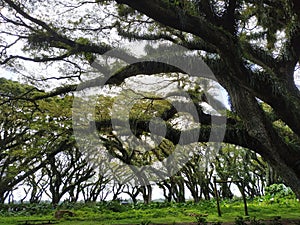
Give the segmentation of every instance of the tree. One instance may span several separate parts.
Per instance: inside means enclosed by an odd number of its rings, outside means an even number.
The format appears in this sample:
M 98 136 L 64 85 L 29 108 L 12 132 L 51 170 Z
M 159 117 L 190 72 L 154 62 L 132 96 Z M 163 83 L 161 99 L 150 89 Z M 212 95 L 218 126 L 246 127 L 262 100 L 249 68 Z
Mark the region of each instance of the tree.
M 66 143 L 61 152 L 50 159 L 46 167 L 47 173 L 48 178 L 49 176 L 49 184 L 50 198 L 54 206 L 57 206 L 65 194 L 69 194 L 69 200 L 72 202 L 77 202 L 80 194 L 83 188 L 82 183 L 88 180 L 95 175 L 95 171 L 90 166 L 81 155 L 78 148 L 74 147 L 74 142 L 72 143 Z
M 75 91 L 77 86 L 74 78 L 82 78 L 87 70 L 87 65 L 93 61 L 97 55 L 101 55 L 116 46 L 118 42 L 111 34 L 116 30 L 120 37 L 130 40 L 162 40 L 182 45 L 193 51 L 197 51 L 214 73 L 220 83 L 228 93 L 232 104 L 231 117 L 228 121 L 224 142 L 238 145 L 252 150 L 258 153 L 276 169 L 285 182 L 291 187 L 298 197 L 300 197 L 300 140 L 300 95 L 294 81 L 294 74 L 300 56 L 300 3 L 296 0 L 260 1 L 244 0 L 201 1 L 195 0 L 176 1 L 158 0 L 114 0 L 63 2 L 55 0 L 34 2 L 5 0 L 1 3 L 5 10 L 1 10 L 1 65 L 20 70 L 19 61 L 28 61 L 49 64 L 54 61 L 68 69 L 60 76 L 55 76 L 56 79 L 69 79 L 69 84 L 56 89 L 51 92 L 35 96 L 36 99 Z M 183 72 L 178 69 L 153 62 L 150 64 L 140 63 L 129 65 L 121 71 L 117 71 L 109 81 L 110 85 L 120 85 L 127 78 L 142 74 L 146 75 L 173 72 Z M 174 143 L 178 144 L 178 136 L 170 131 L 173 135 L 165 137 Z M 204 129 L 199 138 L 199 142 L 209 141 Z M 50 79 L 46 77 L 37 77 L 32 75 L 34 82 Z M 23 47 L 23 51 L 13 51 L 20 43 Z M 203 119 L 211 116 L 199 111 Z M 104 43 L 106 35 L 111 35 L 111 40 Z M 40 15 L 38 9 L 49 8 Z M 149 131 L 140 123 L 140 130 Z M 270 106 L 267 111 L 261 101 Z M 52 5 L 57 8 L 51 10 Z
M 21 183 L 29 177 L 34 176 L 35 173 L 45 166 L 49 158 L 50 158 L 61 150 L 57 148 L 50 149 L 45 146 L 56 141 L 61 135 L 54 136 L 51 129 L 55 125 L 51 122 L 47 123 L 47 114 L 43 111 L 47 105 L 44 101 L 30 102 L 24 99 L 39 92 L 32 86 L 22 84 L 1 78 L 0 101 L 0 108 L 1 112 L 0 121 L 1 132 L 0 141 L 0 197 L 0 202 L 4 202 L 10 192 L 11 192 Z M 15 99 L 10 99 L 13 95 Z M 54 103 L 49 98 L 49 102 Z
M 9 194 L 19 186 L 17 185 L 29 186 L 29 190 L 25 188 L 24 200 L 31 190 L 29 202 L 38 202 L 41 198 L 46 189 L 47 184 L 44 183 L 48 180 L 45 170 L 53 163 L 60 153 L 73 146 L 74 142 L 72 138 L 71 119 L 71 108 L 72 98 L 68 96 L 64 98 L 57 97 L 49 98 L 46 100 L 28 101 L 29 97 L 42 92 L 35 88 L 35 87 L 8 80 L 0 78 L 1 88 L 0 105 L 1 113 L 0 122 L 1 126 L 0 163 L 0 182 L 1 186 L 0 191 L 0 201 L 4 202 Z M 72 185 L 70 181 L 68 185 L 71 190 Z
M 108 189 L 109 183 L 111 178 L 109 173 L 104 175 L 102 171 L 106 170 L 105 166 L 105 162 L 102 162 L 99 168 L 96 168 L 100 170 L 99 171 L 95 173 L 95 175 L 90 179 L 85 182 L 80 184 L 82 190 L 81 191 L 85 202 L 95 202 L 98 201 L 96 200 L 105 201 L 107 197 L 111 190 Z
M 216 162 L 215 165 L 217 174 L 221 181 L 227 181 L 232 180 L 239 186 L 241 186 L 241 181 L 244 182 L 244 193 L 251 197 L 259 196 L 263 195 L 265 184 L 266 186 L 266 178 L 267 166 L 265 162 L 256 154 L 252 151 L 228 144 L 223 146 L 219 154 L 216 158 Z M 226 198 L 227 197 L 234 197 L 230 190 L 231 181 L 230 183 L 221 183 L 221 196 Z
M 185 183 L 191 194 L 195 202 L 199 202 L 202 198 L 202 194 L 204 198 L 204 199 L 209 200 L 211 196 L 215 195 L 214 194 L 214 190 L 213 187 L 212 178 L 214 170 L 214 166 L 211 165 L 215 162 L 213 162 L 208 166 L 204 168 L 200 165 L 203 165 L 204 156 L 201 153 L 201 149 L 200 147 L 199 153 L 192 158 L 182 169 L 185 179 Z

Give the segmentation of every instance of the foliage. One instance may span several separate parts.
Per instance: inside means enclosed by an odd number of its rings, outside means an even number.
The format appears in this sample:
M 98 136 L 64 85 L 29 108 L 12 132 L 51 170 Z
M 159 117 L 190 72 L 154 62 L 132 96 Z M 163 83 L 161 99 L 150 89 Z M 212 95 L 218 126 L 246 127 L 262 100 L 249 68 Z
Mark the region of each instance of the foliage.
M 288 187 L 287 187 L 283 184 L 273 184 L 265 188 L 265 195 L 268 196 L 279 199 L 286 198 L 291 198 L 291 199 L 295 198 L 295 195 L 292 190 Z
M 24 203 L 20 204 L 2 204 L 0 207 L 1 216 L 21 216 L 44 215 L 48 215 L 52 213 L 53 212 L 53 208 L 50 202 L 43 202 L 45 203 L 33 204 Z
M 197 224 L 198 225 L 207 225 L 207 221 L 206 217 L 200 216 L 202 215 L 198 215 L 194 218 L 196 218 Z
M 112 211 L 115 212 L 123 212 L 127 211 L 127 207 L 124 206 L 117 201 L 111 201 L 107 203 L 106 207 L 107 209 Z

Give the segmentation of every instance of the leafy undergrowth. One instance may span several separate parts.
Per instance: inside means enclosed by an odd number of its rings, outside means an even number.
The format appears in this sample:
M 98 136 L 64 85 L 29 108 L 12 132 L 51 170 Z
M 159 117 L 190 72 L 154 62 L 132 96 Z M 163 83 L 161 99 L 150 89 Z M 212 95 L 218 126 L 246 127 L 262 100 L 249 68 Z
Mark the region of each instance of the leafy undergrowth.
M 66 209 L 74 212 L 75 217 L 66 217 L 59 222 L 60 225 L 69 225 L 73 224 L 84 225 L 133 224 L 148 224 L 150 220 L 152 224 L 174 224 L 182 222 L 197 222 L 197 217 L 205 217 L 205 221 L 214 222 L 234 222 L 239 217 L 244 216 L 244 206 L 241 200 L 237 199 L 233 200 L 225 200 L 221 202 L 222 217 L 218 217 L 215 200 L 207 201 L 202 201 L 196 204 L 192 202 L 182 203 L 152 203 L 148 205 L 141 204 L 133 205 L 121 205 L 117 202 L 97 203 L 92 203 L 86 204 L 82 203 L 70 204 L 62 204 L 59 209 Z M 248 207 L 249 215 L 253 218 L 267 220 L 271 220 L 278 217 L 282 219 L 300 219 L 300 203 L 295 199 L 275 199 L 257 198 L 254 200 L 248 200 Z M 0 212 L 0 224 L 18 224 L 21 220 L 50 219 L 54 219 L 53 215 L 55 211 L 49 206 L 45 205 L 42 207 L 38 206 L 34 211 L 32 205 L 27 205 L 19 208 L 17 212 L 13 206 L 10 210 L 2 208 Z

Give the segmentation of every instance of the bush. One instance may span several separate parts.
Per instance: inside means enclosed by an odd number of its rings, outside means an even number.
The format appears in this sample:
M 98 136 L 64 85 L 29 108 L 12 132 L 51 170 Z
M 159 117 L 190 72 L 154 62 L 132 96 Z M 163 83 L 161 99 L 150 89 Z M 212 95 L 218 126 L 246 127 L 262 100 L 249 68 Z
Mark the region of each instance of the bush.
M 117 201 L 111 201 L 106 203 L 108 204 L 106 205 L 107 209 L 112 211 L 115 212 L 123 212 L 127 211 L 127 207 L 123 205 L 119 204 L 121 203 Z
M 295 195 L 292 190 L 288 187 L 287 187 L 283 184 L 273 184 L 265 188 L 265 195 L 270 197 L 277 198 L 295 198 Z
M 1 204 L 0 207 L 0 211 L 1 215 L 14 216 L 20 216 L 39 215 L 44 215 L 48 214 L 52 212 L 52 206 L 51 204 L 46 202 L 41 202 L 43 203 L 38 203 L 34 204 L 26 203 L 6 204 Z
M 197 216 L 195 217 L 197 221 L 197 225 L 207 225 L 207 222 L 205 217 L 201 216 Z

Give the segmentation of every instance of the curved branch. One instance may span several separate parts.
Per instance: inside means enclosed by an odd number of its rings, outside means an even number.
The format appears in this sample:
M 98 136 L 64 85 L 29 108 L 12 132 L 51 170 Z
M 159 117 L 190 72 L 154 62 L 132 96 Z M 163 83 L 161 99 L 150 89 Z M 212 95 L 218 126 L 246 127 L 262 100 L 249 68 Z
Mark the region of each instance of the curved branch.
M 175 72 L 186 73 L 176 67 L 159 62 L 151 61 L 142 61 L 144 62 L 140 62 L 129 65 L 125 67 L 121 70 L 116 73 L 112 76 L 106 81 L 106 84 L 110 84 L 119 85 L 127 78 L 141 74 L 148 75 L 150 75 L 162 73 L 170 73 Z
M 233 144 L 253 150 L 265 157 L 268 151 L 261 143 L 252 137 L 248 134 L 247 130 L 242 123 L 230 118 L 227 123 L 227 127 L 224 138 L 223 142 Z M 203 125 L 199 128 L 195 128 L 187 130 L 180 130 L 175 128 L 171 126 L 167 126 L 166 134 L 164 138 L 168 139 L 170 141 L 175 145 L 187 145 L 192 143 L 196 140 L 199 142 L 203 142 L 216 141 L 210 139 L 211 133 L 211 124 L 206 124 L 208 125 Z M 145 120 L 140 120 L 138 121 L 134 120 L 130 120 L 129 123 L 133 133 L 138 136 L 144 132 L 150 133 L 149 127 L 150 121 Z M 110 119 L 93 122 L 90 124 L 95 123 L 96 127 L 99 132 L 103 132 L 108 133 L 113 130 Z M 127 122 L 117 121 L 119 122 L 113 121 L 119 125 L 125 124 Z M 155 131 L 151 130 L 151 133 L 155 135 Z M 193 135 L 199 134 L 198 138 Z M 210 115 L 206 114 L 207 117 L 211 117 Z M 156 134 L 159 135 L 159 133 Z
M 47 57 L 41 58 L 37 57 L 33 58 L 23 56 L 15 55 L 10 56 L 1 62 L 0 63 L 2 65 L 3 65 L 14 59 L 20 59 L 26 61 L 38 62 L 42 62 L 57 61 L 62 60 L 70 56 L 70 54 L 68 53 L 55 57 Z
M 202 50 L 211 53 L 217 53 L 216 48 L 208 43 L 207 43 L 200 39 L 198 40 L 194 40 L 190 41 L 184 40 L 184 37 L 177 39 L 171 37 L 171 34 L 169 35 L 161 33 L 157 34 L 143 34 L 141 35 L 134 32 L 125 31 L 118 27 L 118 34 L 122 36 L 130 39 L 143 40 L 166 40 L 172 42 L 172 43 L 180 45 L 190 50 Z

